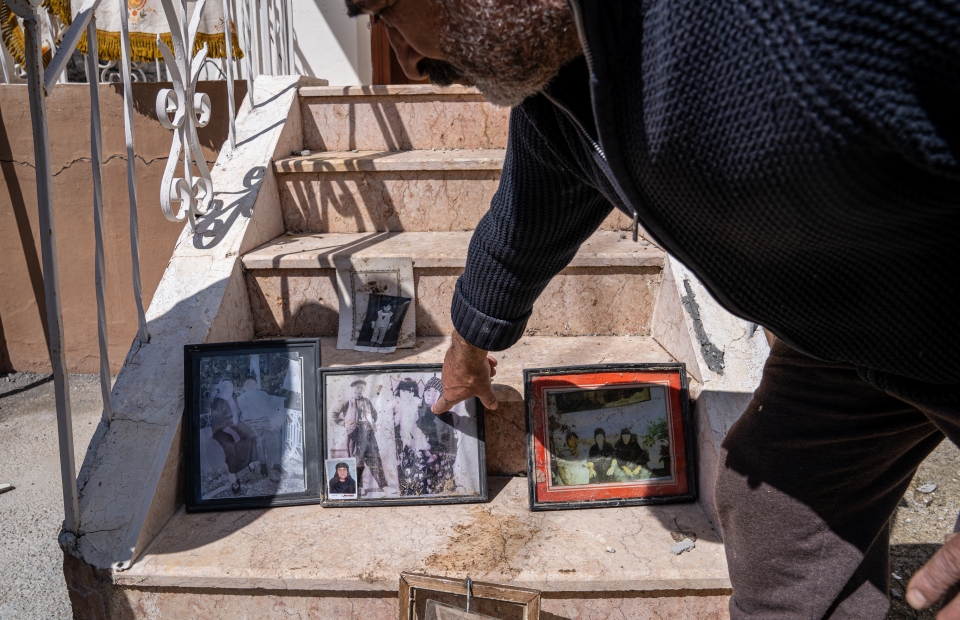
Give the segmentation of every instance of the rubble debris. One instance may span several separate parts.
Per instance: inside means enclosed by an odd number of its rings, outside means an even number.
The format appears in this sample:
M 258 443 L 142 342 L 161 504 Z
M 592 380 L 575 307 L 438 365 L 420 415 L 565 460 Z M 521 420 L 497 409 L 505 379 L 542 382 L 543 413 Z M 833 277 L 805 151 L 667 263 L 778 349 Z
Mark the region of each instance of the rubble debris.
M 679 555 L 684 552 L 693 549 L 695 545 L 694 541 L 689 538 L 684 538 L 682 541 L 678 542 L 670 547 L 670 552 L 675 555 Z
M 939 486 L 935 483 L 928 483 L 917 488 L 917 491 L 924 494 L 929 494 L 935 492 Z

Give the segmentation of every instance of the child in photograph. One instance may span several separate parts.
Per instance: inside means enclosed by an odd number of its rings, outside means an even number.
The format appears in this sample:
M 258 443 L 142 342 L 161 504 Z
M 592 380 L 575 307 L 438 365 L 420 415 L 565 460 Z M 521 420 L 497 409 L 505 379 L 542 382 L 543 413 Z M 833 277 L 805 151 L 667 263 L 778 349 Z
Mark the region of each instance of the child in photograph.
M 377 314 L 377 318 L 373 323 L 374 332 L 371 340 L 374 344 L 381 345 L 387 332 L 392 325 L 391 319 L 394 313 L 391 305 L 387 304 L 380 309 Z
M 605 431 L 601 428 L 597 428 L 594 432 L 595 444 L 589 448 L 588 460 L 592 465 L 594 477 L 590 482 L 597 483 L 603 483 L 613 481 L 614 467 L 613 463 L 614 455 L 614 448 L 606 439 Z
M 382 491 L 387 485 L 376 435 L 377 423 L 377 412 L 370 400 L 362 395 L 367 382 L 359 379 L 351 383 L 351 395 L 341 407 L 332 415 L 335 425 L 342 425 L 347 437 L 347 457 L 355 458 L 359 483 L 364 493 Z M 369 471 L 370 479 L 377 485 L 376 489 L 363 487 L 365 471 Z
M 253 459 L 256 447 L 257 436 L 247 425 L 236 418 L 227 400 L 218 396 L 212 401 L 210 409 L 210 423 L 213 439 L 219 443 L 223 451 L 232 491 L 235 495 L 241 494 L 241 484 L 236 475 L 250 464 Z M 232 391 L 232 382 L 228 382 Z
M 399 462 L 398 467 L 400 496 L 423 495 L 430 493 L 430 486 L 428 480 L 428 466 L 433 456 L 428 438 L 418 424 L 422 402 L 418 383 L 409 378 L 403 378 L 396 385 L 393 392 L 397 399 L 397 404 L 394 412 L 396 449 Z
M 286 417 L 283 397 L 270 395 L 261 389 L 255 377 L 249 377 L 244 381 L 243 392 L 237 399 L 242 421 L 257 434 L 260 465 L 260 473 L 265 476 L 269 474 L 268 467 L 278 473 L 282 473 L 281 461 L 282 457 L 282 435 Z

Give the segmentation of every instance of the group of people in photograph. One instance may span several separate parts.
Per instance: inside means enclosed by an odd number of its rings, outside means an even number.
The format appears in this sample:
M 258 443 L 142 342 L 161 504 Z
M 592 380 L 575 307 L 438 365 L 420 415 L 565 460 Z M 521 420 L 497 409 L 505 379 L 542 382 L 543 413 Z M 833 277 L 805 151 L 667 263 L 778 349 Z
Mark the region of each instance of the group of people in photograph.
M 443 392 L 439 377 L 433 376 L 421 382 L 412 377 L 391 378 L 390 393 L 393 397 L 382 405 L 387 409 L 379 412 L 368 396 L 367 379 L 357 378 L 350 383 L 348 396 L 332 412 L 328 429 L 328 457 L 333 458 L 355 458 L 360 497 L 398 497 L 477 492 L 476 464 L 470 465 L 471 456 L 476 450 L 463 449 L 463 441 L 476 436 L 476 420 L 455 411 L 436 416 L 429 410 Z M 368 391 L 380 393 L 379 389 Z
M 571 430 L 566 433 L 562 444 L 553 451 L 553 485 L 566 486 L 634 481 L 665 477 L 670 475 L 669 453 L 660 450 L 660 446 L 645 446 L 640 443 L 639 437 L 628 428 L 623 428 L 612 443 L 608 440 L 606 431 L 602 428 L 595 428 L 593 435 L 593 442 L 583 441 L 575 431 Z

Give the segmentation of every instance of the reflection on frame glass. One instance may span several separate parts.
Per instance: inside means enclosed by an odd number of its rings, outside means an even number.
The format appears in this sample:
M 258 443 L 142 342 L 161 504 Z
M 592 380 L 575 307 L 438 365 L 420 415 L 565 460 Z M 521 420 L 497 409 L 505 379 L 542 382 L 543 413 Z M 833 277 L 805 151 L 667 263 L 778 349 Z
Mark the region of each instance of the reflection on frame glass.
M 525 371 L 526 400 L 528 409 L 528 459 L 532 475 L 529 479 L 532 510 L 640 504 L 692 500 L 695 492 L 691 454 L 692 436 L 689 419 L 685 372 L 682 364 L 590 366 Z
M 323 409 L 323 451 L 327 466 L 326 479 L 334 480 L 337 463 L 351 458 L 356 465 L 357 499 L 349 499 L 327 492 L 324 506 L 481 502 L 487 497 L 482 405 L 475 399 L 458 404 L 450 412 L 437 416 L 430 409 L 441 394 L 440 366 L 383 366 L 321 370 L 321 382 Z
M 317 501 L 319 497 L 317 427 L 316 371 L 319 364 L 319 342 L 314 340 L 252 342 L 205 345 L 188 345 L 185 349 L 185 382 L 187 397 L 185 429 L 189 467 L 187 473 L 187 510 L 209 510 L 284 505 Z

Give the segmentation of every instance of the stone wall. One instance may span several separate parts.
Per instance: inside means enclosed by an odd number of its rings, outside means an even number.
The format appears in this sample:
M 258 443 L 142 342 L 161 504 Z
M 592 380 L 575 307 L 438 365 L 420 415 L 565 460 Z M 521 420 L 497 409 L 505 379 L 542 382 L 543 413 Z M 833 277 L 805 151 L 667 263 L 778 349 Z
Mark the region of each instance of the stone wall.
M 50 366 L 45 335 L 45 317 L 31 120 L 26 85 L 1 85 L 0 90 L 0 334 L 0 373 L 16 369 L 48 373 Z M 87 84 L 58 84 L 47 99 L 52 156 L 53 186 L 67 362 L 70 372 L 97 373 L 99 368 L 93 259 L 94 244 L 89 126 L 89 92 Z M 132 290 L 122 89 L 118 84 L 101 84 L 100 93 L 104 161 L 103 165 L 107 285 L 107 311 L 112 372 L 118 372 L 137 329 L 136 307 Z M 145 308 L 149 305 L 183 226 L 165 220 L 159 206 L 160 183 L 173 135 L 155 119 L 156 92 L 169 83 L 134 83 L 141 268 Z M 226 82 L 201 82 L 197 90 L 210 95 L 214 112 L 209 125 L 198 132 L 205 160 L 213 164 L 227 135 Z M 236 82 L 237 105 L 246 92 L 246 82 Z

